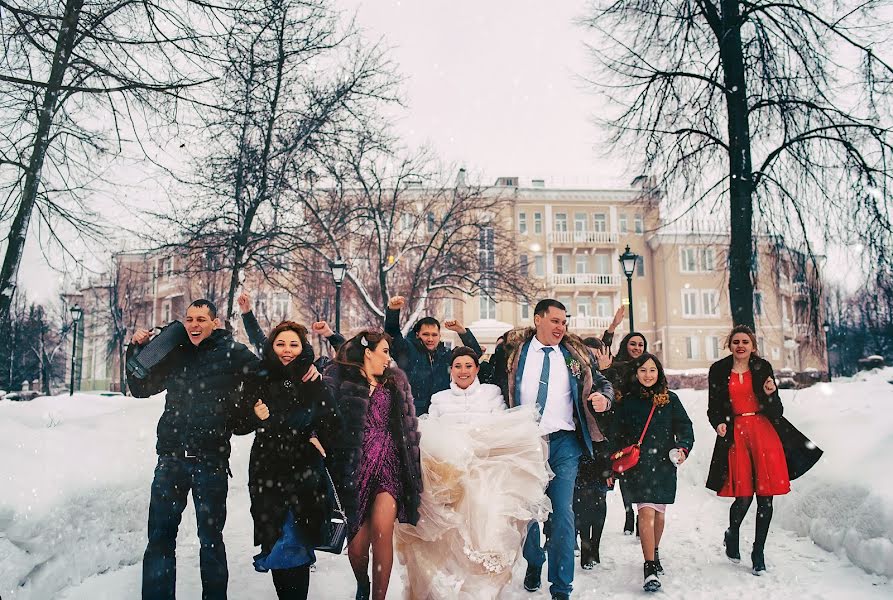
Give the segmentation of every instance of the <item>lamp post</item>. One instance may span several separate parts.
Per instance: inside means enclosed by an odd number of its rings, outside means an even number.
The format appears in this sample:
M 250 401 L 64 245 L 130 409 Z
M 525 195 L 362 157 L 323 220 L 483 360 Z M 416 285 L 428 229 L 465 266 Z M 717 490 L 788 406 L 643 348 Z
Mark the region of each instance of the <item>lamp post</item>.
M 621 263 L 623 271 L 626 276 L 628 284 L 629 318 L 629 324 L 630 332 L 634 331 L 634 317 L 632 291 L 632 277 L 640 255 L 631 252 L 629 245 L 627 245 L 623 254 L 619 255 L 619 262 Z
M 329 263 L 336 289 L 335 298 L 335 331 L 340 332 L 341 287 L 347 272 L 347 266 L 339 256 L 336 261 Z
M 78 325 L 83 313 L 83 311 L 79 305 L 76 304 L 70 308 L 70 313 L 72 318 L 73 330 L 73 338 L 71 364 L 70 387 L 70 396 L 73 396 L 75 384 L 75 379 L 77 351 Z
M 832 377 L 830 357 L 830 349 L 828 340 L 828 336 L 830 329 L 830 324 L 826 319 L 822 326 L 824 333 L 825 348 L 825 352 L 827 371 L 828 382 L 830 382 Z

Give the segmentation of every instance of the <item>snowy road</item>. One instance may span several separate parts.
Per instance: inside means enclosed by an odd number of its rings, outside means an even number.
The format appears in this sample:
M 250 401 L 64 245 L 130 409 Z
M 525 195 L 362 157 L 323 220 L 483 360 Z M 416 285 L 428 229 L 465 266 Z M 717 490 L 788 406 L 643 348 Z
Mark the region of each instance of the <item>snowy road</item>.
M 892 369 L 869 381 L 836 384 L 799 393 L 785 392 L 786 414 L 827 452 L 815 469 L 796 482 L 791 495 L 776 499 L 775 518 L 766 551 L 769 573 L 762 577 L 751 576 L 748 556 L 753 534 L 753 508 L 742 530 L 742 563 L 735 566 L 725 559 L 720 545 L 730 501 L 718 499 L 703 486 L 713 440 L 704 416 L 705 393 L 684 391 L 680 394 L 695 423 L 697 440 L 692 457 L 681 469 L 678 501 L 670 511 L 661 553 L 666 572 L 661 598 L 892 598 L 893 590 L 893 488 L 883 475 L 893 442 L 889 404 L 893 402 Z M 139 597 L 140 561 L 145 542 L 148 495 L 154 461 L 154 426 L 161 409 L 160 400 L 82 397 L 47 398 L 28 403 L 0 402 L 0 454 L 15 458 L 0 465 L 0 506 L 0 596 L 6 600 L 119 600 Z M 231 600 L 275 598 L 270 576 L 253 572 L 250 521 L 245 483 L 250 438 L 235 438 L 226 531 Z M 621 535 L 623 513 L 619 494 L 611 493 L 601 565 L 591 572 L 577 571 L 574 599 L 641 598 L 642 558 L 636 539 Z M 201 598 L 194 510 L 190 504 L 184 514 L 178 546 L 178 598 Z M 353 579 L 345 556 L 322 555 L 311 580 L 311 599 L 352 599 Z M 546 591 L 528 595 L 521 587 L 523 565 L 518 564 L 515 581 L 502 598 L 548 599 Z M 396 567 L 389 598 L 402 598 L 400 566 Z

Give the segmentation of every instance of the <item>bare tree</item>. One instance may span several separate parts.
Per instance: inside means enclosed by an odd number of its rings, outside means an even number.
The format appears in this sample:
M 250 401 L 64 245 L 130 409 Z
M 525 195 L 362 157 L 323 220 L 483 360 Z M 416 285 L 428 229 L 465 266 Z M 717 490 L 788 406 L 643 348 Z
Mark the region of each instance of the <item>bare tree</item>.
M 291 251 L 290 237 L 300 233 L 302 224 L 287 180 L 300 176 L 317 155 L 372 125 L 381 103 L 393 101 L 396 79 L 379 47 L 365 47 L 351 23 L 342 31 L 339 14 L 332 9 L 328 0 L 262 0 L 252 3 L 253 10 L 242 13 L 226 33 L 226 60 L 222 67 L 217 105 L 206 110 L 197 137 L 207 151 L 197 156 L 197 176 L 190 182 L 195 198 L 168 216 L 160 215 L 165 224 L 176 224 L 176 235 L 169 243 L 173 246 L 186 246 L 198 252 L 197 256 L 216 255 L 220 270 L 230 273 L 226 294 L 226 315 L 232 315 L 241 272 L 252 269 L 268 274 L 278 270 Z M 186 267 L 202 270 L 200 264 Z
M 0 189 L 4 193 L 0 218 L 11 221 L 0 278 L 0 322 L 7 318 L 32 217 L 36 214 L 47 235 L 63 247 L 61 229 L 67 228 L 79 235 L 98 236 L 97 218 L 85 203 L 92 184 L 101 178 L 110 159 L 121 152 L 128 134 L 138 129 L 132 125 L 155 116 L 157 124 L 175 119 L 177 103 L 188 89 L 209 79 L 204 72 L 206 38 L 194 24 L 213 21 L 222 9 L 197 0 L 166 2 L 151 0 L 66 0 L 62 3 L 45 0 L 0 0 L 0 171 Z
M 862 238 L 869 256 L 889 265 L 893 231 L 889 201 L 893 153 L 891 142 L 890 95 L 893 69 L 879 51 L 885 30 L 875 11 L 886 2 L 836 3 L 717 0 L 620 0 L 594 3 L 586 22 L 600 37 L 591 47 L 602 67 L 601 89 L 619 110 L 607 123 L 612 127 L 614 148 L 641 153 L 641 166 L 684 212 L 715 213 L 719 204 L 728 203 L 723 225 L 730 231 L 729 262 L 729 294 L 733 321 L 754 326 L 752 260 L 755 251 L 754 218 L 760 219 L 759 230 L 781 235 L 816 263 L 815 235 L 822 234 L 826 241 Z
M 466 182 L 463 169 L 456 180 L 425 150 L 406 156 L 390 151 L 376 140 L 362 140 L 327 165 L 322 180 L 332 184 L 299 194 L 309 229 L 314 233 L 305 239 L 301 252 L 309 257 L 296 262 L 313 265 L 312 257 L 320 257 L 324 264 L 341 258 L 350 264 L 345 288 L 355 295 L 355 306 L 374 321 L 383 318 L 389 296 L 400 294 L 408 299 L 407 322 L 413 321 L 429 309 L 430 300 L 460 294 L 518 298 L 526 297 L 532 287 L 518 259 L 511 226 L 504 223 L 505 198 L 486 188 Z

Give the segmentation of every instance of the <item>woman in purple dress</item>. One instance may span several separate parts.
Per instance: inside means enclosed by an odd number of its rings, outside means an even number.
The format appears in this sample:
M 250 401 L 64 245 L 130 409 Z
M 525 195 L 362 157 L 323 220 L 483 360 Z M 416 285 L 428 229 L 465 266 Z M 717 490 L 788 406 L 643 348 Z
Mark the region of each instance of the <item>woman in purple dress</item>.
M 328 462 L 347 516 L 349 532 L 348 554 L 357 582 L 356 600 L 385 600 L 393 562 L 393 533 L 395 521 L 413 524 L 417 522 L 422 485 L 418 429 L 410 386 L 403 372 L 391 364 L 389 335 L 375 331 L 363 331 L 340 347 L 335 363 L 326 370 L 325 379 L 344 421 L 344 432 L 330 450 Z M 370 546 L 372 558 L 372 580 L 369 576 Z

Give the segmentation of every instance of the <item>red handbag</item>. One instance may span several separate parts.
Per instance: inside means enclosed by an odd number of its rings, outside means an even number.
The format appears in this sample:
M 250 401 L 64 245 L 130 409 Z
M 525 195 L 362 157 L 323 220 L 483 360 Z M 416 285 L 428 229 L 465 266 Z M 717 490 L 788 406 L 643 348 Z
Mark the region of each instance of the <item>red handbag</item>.
M 639 440 L 636 444 L 628 446 L 611 455 L 612 463 L 612 468 L 615 473 L 621 474 L 637 465 L 640 458 L 640 448 L 657 405 L 654 403 Z

